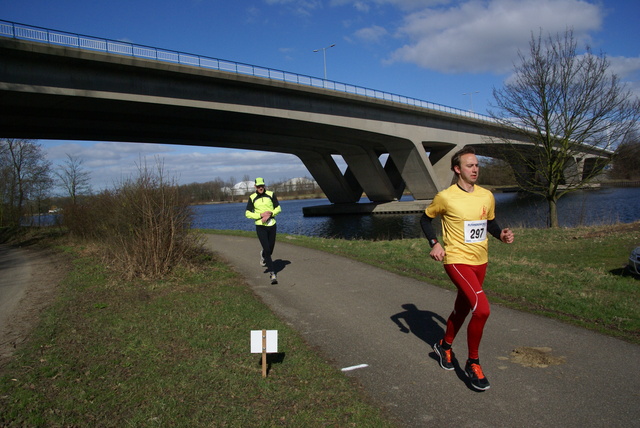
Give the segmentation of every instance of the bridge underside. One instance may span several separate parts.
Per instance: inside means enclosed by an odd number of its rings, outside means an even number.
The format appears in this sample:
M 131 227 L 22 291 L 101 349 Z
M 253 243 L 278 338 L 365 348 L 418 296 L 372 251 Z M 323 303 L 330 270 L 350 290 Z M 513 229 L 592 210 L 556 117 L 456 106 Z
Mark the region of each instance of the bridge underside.
M 330 97 L 322 90 L 217 71 L 20 41 L 0 39 L 0 53 L 4 61 L 0 73 L 0 114 L 2 137 L 18 138 L 142 142 L 224 147 L 286 153 L 299 157 L 332 203 L 356 203 L 364 193 L 371 201 L 382 202 L 398 200 L 407 188 L 416 199 L 430 199 L 451 179 L 450 171 L 442 181 L 426 154 L 430 151 L 438 161 L 447 161 L 442 154 L 453 150 L 458 144 L 442 141 L 426 144 L 423 138 L 429 133 L 414 123 L 397 121 L 402 112 L 384 105 L 371 104 L 356 96 Z M 340 156 L 348 166 L 344 174 L 336 164 L 335 156 Z M 411 121 L 416 122 L 416 112 L 411 112 Z M 388 155 L 386 163 L 381 162 L 382 155 Z
M 332 203 L 356 203 L 364 192 L 371 201 L 384 202 L 399 199 L 410 182 L 415 199 L 430 199 L 440 188 L 424 161 L 428 147 L 402 138 L 360 130 L 284 118 L 218 110 L 157 104 L 126 100 L 98 99 L 88 97 L 4 90 L 0 105 L 3 136 L 20 138 L 142 142 L 233 148 L 285 153 L 299 157 Z M 452 144 L 434 143 L 432 147 L 434 153 L 456 147 Z M 341 156 L 349 167 L 343 174 L 333 156 Z M 382 165 L 380 157 L 385 154 L 389 155 L 386 162 Z

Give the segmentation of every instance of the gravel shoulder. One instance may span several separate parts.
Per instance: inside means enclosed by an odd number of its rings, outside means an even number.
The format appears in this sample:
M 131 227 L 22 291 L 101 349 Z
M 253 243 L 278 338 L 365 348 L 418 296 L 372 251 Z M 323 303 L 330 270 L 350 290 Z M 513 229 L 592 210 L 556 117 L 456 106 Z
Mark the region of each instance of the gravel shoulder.
M 5 365 L 9 360 L 15 351 L 27 338 L 40 319 L 40 315 L 44 309 L 54 301 L 59 283 L 64 276 L 68 268 L 63 256 L 44 250 L 29 248 L 17 248 L 6 245 L 0 245 L 0 366 Z

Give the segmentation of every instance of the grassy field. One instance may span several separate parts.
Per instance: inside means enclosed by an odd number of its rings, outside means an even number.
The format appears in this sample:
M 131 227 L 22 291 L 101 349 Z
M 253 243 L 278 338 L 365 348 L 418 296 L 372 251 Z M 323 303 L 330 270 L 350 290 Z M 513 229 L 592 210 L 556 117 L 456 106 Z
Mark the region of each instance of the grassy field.
M 278 426 L 393 427 L 393 422 L 369 402 L 358 386 L 310 349 L 298 334 L 257 300 L 243 280 L 213 256 L 204 255 L 197 266 L 183 269 L 164 281 L 123 283 L 111 275 L 103 265 L 80 247 L 57 243 L 59 250 L 68 252 L 74 268 L 61 286 L 57 301 L 43 314 L 40 325 L 10 364 L 0 368 L 0 426 L 133 426 L 140 427 L 173 426 L 265 427 Z M 556 230 L 516 229 L 516 243 L 507 246 L 493 239 L 490 245 L 490 267 L 484 287 L 492 302 L 553 317 L 635 343 L 640 343 L 640 281 L 623 273 L 630 251 L 640 244 L 640 223 L 633 224 Z M 281 241 L 332 252 L 443 287 L 452 287 L 440 264 L 428 259 L 428 243 L 423 239 L 384 241 L 352 241 L 280 235 Z M 279 347 L 284 353 L 271 360 L 268 378 L 261 378 L 260 354 L 249 354 L 249 330 L 265 327 L 281 331 Z M 250 236 L 254 233 L 216 231 Z

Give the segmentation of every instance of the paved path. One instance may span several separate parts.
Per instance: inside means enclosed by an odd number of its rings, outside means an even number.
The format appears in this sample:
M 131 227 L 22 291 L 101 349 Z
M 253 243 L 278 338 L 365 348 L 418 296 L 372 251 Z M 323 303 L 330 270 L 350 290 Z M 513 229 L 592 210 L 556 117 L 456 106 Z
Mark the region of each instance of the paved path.
M 452 308 L 455 293 L 337 256 L 286 244 L 287 238 L 279 236 L 274 258 L 279 268 L 277 285 L 269 285 L 268 276 L 258 264 L 259 245 L 257 239 L 208 234 L 207 245 L 237 269 L 263 301 L 321 351 L 329 362 L 339 368 L 368 364 L 366 368 L 345 372 L 359 381 L 374 400 L 409 427 L 435 426 L 478 427 L 640 427 L 640 347 L 559 322 L 493 305 L 481 348 L 481 361 L 492 388 L 484 392 L 476 392 L 470 388 L 460 367 L 453 371 L 441 370 L 430 346 L 443 335 L 444 320 Z M 520 347 L 551 348 L 551 356 L 564 357 L 565 363 L 544 368 L 526 367 L 511 360 L 511 351 Z M 466 337 L 463 330 L 453 346 L 462 365 L 466 359 Z M 403 333 L 399 324 L 409 327 L 409 333 Z

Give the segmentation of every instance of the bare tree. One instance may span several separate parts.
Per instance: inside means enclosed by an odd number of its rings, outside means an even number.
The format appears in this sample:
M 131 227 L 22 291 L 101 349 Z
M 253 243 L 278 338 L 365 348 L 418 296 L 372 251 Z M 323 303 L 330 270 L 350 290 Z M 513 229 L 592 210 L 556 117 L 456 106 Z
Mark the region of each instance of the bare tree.
M 233 202 L 235 199 L 235 191 L 234 187 L 235 183 L 235 178 L 232 176 L 231 176 L 226 183 L 227 183 L 226 187 L 229 189 L 230 195 L 230 200 Z
M 494 88 L 491 116 L 519 137 L 531 143 L 531 148 L 516 147 L 507 135 L 500 139 L 513 150 L 508 150 L 509 159 L 520 185 L 524 190 L 544 196 L 548 202 L 550 227 L 558 227 L 557 201 L 568 192 L 580 189 L 593 180 L 611 160 L 612 152 L 638 124 L 640 116 L 640 103 L 609 69 L 609 62 L 604 54 L 595 55 L 587 45 L 584 54 L 578 55 L 572 30 L 567 30 L 564 34 L 546 38 L 531 36 L 529 56 L 519 53 L 519 64 L 515 65 L 513 77 L 500 89 Z
M 18 225 L 25 210 L 25 203 L 32 198 L 42 198 L 44 191 L 52 185 L 51 175 L 51 164 L 46 159 L 41 147 L 36 141 L 21 139 L 1 139 L 0 144 L 0 161 L 1 175 L 4 181 L 2 188 L 2 207 L 1 220 L 3 225 Z
M 79 157 L 66 153 L 67 158 L 55 173 L 58 179 L 60 186 L 64 188 L 67 194 L 71 198 L 71 202 L 74 206 L 76 204 L 78 195 L 87 194 L 91 192 L 90 184 L 91 174 L 82 167 L 83 160 Z
M 250 193 L 253 189 L 253 187 L 249 184 L 252 180 L 250 176 L 247 174 L 246 173 L 243 177 L 242 185 L 243 185 L 245 191 L 245 195 Z

